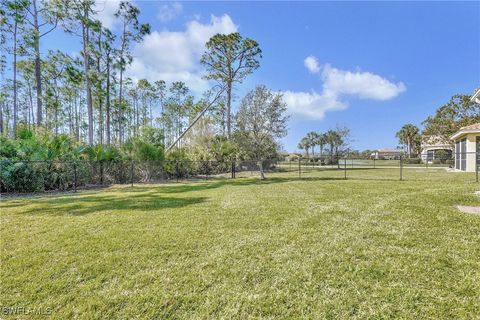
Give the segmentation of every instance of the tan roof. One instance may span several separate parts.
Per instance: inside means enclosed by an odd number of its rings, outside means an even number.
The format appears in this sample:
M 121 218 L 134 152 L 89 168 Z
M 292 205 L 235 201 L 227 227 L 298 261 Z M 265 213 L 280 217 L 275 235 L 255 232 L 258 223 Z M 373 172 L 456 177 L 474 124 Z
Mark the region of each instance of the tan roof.
M 461 128 L 460 130 L 474 130 L 479 129 L 480 131 L 480 123 L 477 123 L 467 126 Z
M 460 128 L 460 130 L 455 133 L 450 139 L 455 140 L 461 137 L 466 134 L 471 133 L 475 133 L 480 132 L 480 123 L 476 123 L 474 124 Z
M 388 147 L 386 148 L 381 148 L 376 151 L 381 152 L 400 152 L 402 151 L 391 149 L 393 148 L 388 148 Z

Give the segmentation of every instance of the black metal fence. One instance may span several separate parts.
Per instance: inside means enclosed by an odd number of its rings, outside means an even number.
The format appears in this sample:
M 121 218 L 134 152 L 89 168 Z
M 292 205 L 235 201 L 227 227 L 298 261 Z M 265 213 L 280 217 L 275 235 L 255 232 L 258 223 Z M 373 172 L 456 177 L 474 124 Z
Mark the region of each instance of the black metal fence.
M 168 182 L 178 182 L 182 180 L 200 180 L 233 178 L 242 173 L 253 175 L 261 170 L 268 172 L 274 171 L 278 166 L 278 160 L 246 161 L 190 161 L 186 160 L 170 161 L 65 161 L 23 161 L 1 160 L 0 165 L 0 188 L 2 193 L 22 193 L 52 191 L 64 191 L 98 187 L 116 184 L 159 183 Z
M 269 173 L 280 173 L 283 178 L 298 179 L 312 177 L 327 179 L 370 179 L 374 180 L 389 179 L 401 180 L 408 179 L 428 179 L 432 177 L 429 173 L 451 171 L 465 171 L 469 173 L 468 178 L 477 181 L 480 164 L 480 155 L 476 153 L 464 153 L 459 157 L 455 154 L 414 158 L 402 156 L 379 159 L 355 155 L 341 156 L 324 156 L 311 159 L 282 160 L 214 161 L 100 161 L 24 161 L 2 160 L 0 164 L 0 187 L 2 193 L 23 193 L 57 191 L 66 191 L 120 184 L 158 183 L 218 179 L 228 179 L 255 176 L 260 177 L 260 172 Z M 474 168 L 470 167 L 474 162 Z

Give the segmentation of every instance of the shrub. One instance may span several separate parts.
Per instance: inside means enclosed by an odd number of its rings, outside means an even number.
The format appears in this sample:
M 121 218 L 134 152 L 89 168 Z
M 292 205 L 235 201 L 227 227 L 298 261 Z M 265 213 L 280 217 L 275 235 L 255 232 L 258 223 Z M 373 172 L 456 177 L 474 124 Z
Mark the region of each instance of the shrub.
M 421 163 L 421 159 L 419 158 L 407 158 L 402 161 L 406 164 L 419 164 Z
M 138 138 L 133 138 L 126 141 L 122 148 L 123 155 L 128 159 L 135 160 L 158 161 L 164 160 L 164 150 L 162 146 L 151 144 L 145 141 Z
M 1 168 L 0 176 L 1 184 L 1 190 L 3 191 L 32 192 L 42 191 L 46 189 L 44 180 L 46 176 L 49 176 L 45 163 L 41 162 L 17 162 L 3 161 Z

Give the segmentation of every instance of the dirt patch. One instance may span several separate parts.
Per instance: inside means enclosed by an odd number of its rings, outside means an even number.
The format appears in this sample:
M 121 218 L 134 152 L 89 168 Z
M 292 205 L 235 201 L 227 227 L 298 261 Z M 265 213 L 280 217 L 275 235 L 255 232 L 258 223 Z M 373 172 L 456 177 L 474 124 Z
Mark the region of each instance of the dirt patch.
M 460 211 L 464 213 L 466 213 L 480 215 L 480 207 L 468 206 L 457 205 L 456 208 Z

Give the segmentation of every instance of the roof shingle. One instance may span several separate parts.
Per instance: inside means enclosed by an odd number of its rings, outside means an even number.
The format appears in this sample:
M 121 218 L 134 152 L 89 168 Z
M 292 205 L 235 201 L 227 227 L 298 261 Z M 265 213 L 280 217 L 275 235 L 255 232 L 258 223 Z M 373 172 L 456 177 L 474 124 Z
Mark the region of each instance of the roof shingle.
M 480 122 L 478 123 L 477 123 L 463 127 L 459 130 L 474 130 L 479 129 L 480 131 Z

